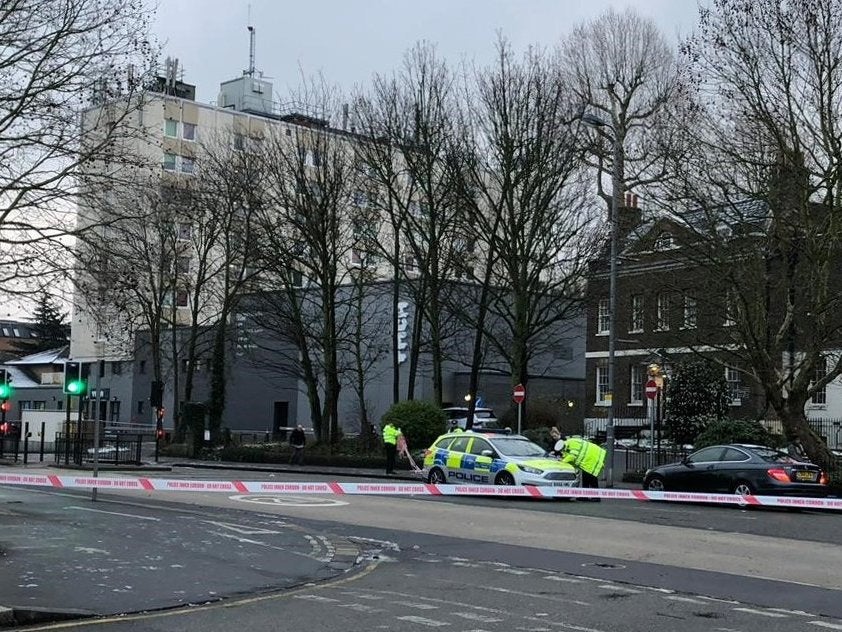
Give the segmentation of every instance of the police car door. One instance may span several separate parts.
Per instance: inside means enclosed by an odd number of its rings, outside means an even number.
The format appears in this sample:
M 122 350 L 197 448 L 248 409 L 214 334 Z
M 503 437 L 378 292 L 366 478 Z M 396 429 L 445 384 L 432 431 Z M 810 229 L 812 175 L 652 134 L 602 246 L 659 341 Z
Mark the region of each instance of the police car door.
M 473 461 L 474 482 L 489 483 L 493 483 L 491 472 L 493 457 L 488 455 L 488 452 L 494 452 L 492 446 L 484 439 L 480 437 L 474 437 L 471 445 L 469 449 L 470 454 L 469 458 Z
M 472 468 L 469 470 L 466 460 L 468 444 L 470 439 L 470 435 L 463 435 L 454 440 L 449 447 L 448 451 L 447 466 L 447 470 L 448 483 L 452 483 L 456 484 L 470 481 L 470 475 L 472 472 Z

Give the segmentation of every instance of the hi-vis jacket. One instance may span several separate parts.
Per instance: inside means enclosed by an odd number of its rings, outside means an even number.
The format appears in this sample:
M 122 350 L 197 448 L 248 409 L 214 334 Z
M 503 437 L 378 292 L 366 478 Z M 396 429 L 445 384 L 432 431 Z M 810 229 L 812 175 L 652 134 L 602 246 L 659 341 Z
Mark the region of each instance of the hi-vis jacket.
M 575 467 L 585 472 L 594 476 L 599 476 L 603 469 L 606 456 L 606 450 L 599 446 L 579 437 L 569 437 L 564 442 L 562 461 L 571 464 Z
M 402 433 L 400 429 L 395 427 L 393 424 L 389 423 L 383 427 L 382 435 L 384 443 L 389 444 L 396 445 L 398 438 Z

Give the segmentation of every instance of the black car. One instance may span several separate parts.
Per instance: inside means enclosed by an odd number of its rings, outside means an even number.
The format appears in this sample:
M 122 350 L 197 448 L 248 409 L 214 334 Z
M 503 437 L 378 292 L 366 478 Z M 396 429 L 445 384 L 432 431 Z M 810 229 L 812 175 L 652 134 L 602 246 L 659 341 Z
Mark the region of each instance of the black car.
M 691 454 L 680 462 L 656 467 L 646 471 L 643 483 L 644 489 L 655 491 L 678 491 L 712 493 L 732 493 L 742 495 L 777 495 L 823 497 L 828 494 L 828 478 L 821 468 L 811 463 L 799 462 L 780 450 L 757 445 L 731 444 L 703 448 Z

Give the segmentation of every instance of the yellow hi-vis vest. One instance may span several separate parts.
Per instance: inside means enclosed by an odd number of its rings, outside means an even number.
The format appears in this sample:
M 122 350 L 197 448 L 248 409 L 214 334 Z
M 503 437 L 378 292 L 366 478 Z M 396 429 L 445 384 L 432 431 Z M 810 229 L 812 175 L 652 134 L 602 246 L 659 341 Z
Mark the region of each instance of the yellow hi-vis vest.
M 383 429 L 383 439 L 384 443 L 389 444 L 396 445 L 398 437 L 401 433 L 400 429 L 391 424 L 387 424 Z
M 575 467 L 585 472 L 594 476 L 599 476 L 603 469 L 606 456 L 606 450 L 597 445 L 578 437 L 571 437 L 565 440 L 563 451 L 564 455 L 562 459 L 563 462 L 570 463 Z

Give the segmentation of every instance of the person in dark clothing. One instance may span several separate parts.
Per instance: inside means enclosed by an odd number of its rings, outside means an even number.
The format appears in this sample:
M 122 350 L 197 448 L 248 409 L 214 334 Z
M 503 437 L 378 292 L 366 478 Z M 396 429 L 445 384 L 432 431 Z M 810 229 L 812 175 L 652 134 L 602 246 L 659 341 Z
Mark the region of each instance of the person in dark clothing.
M 547 446 L 547 451 L 548 455 L 560 457 L 562 455 L 556 450 L 556 446 L 558 442 L 565 439 L 565 436 L 560 432 L 558 428 L 554 426 L 550 429 L 549 433 L 550 435 Z
M 290 434 L 289 442 L 292 449 L 292 454 L 290 460 L 290 464 L 304 465 L 304 450 L 306 442 L 306 436 L 302 425 L 298 425 Z

